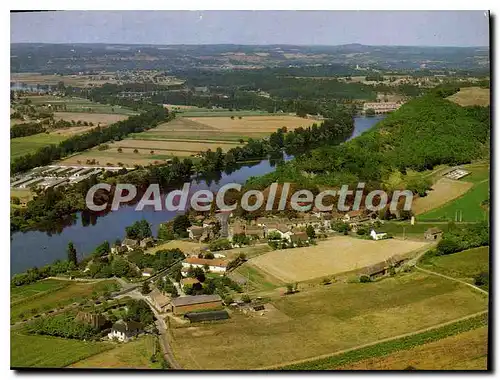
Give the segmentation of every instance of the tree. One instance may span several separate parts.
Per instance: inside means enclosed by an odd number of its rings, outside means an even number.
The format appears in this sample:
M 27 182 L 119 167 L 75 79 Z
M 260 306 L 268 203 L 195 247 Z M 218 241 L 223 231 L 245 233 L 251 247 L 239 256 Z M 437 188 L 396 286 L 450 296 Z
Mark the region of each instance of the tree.
M 142 285 L 141 292 L 144 295 L 149 294 L 151 291 L 148 281 L 144 281 Z
M 314 227 L 312 225 L 308 225 L 306 228 L 306 233 L 309 238 L 312 239 L 316 238 L 316 235 Z
M 122 148 L 118 148 L 117 151 L 120 153 L 123 151 Z
M 77 252 L 73 244 L 74 243 L 70 241 L 68 244 L 67 250 L 68 260 L 71 263 L 75 266 L 77 266 Z
M 183 214 L 184 215 L 179 215 L 174 218 L 173 223 L 173 230 L 174 234 L 179 235 L 177 236 L 183 237 L 187 236 L 187 228 L 189 228 L 191 224 L 189 220 L 188 216 Z
M 133 225 L 126 227 L 126 234 L 128 238 L 133 239 L 137 239 L 141 240 L 145 238 L 150 237 L 152 236 L 151 225 L 144 219 L 141 220 L 136 222 Z
M 249 295 L 247 294 L 243 294 L 241 298 L 242 301 L 246 303 L 250 303 L 251 301 L 251 299 Z
M 139 153 L 138 149 L 134 149 L 133 152 L 133 153 L 137 153 L 135 154 Z

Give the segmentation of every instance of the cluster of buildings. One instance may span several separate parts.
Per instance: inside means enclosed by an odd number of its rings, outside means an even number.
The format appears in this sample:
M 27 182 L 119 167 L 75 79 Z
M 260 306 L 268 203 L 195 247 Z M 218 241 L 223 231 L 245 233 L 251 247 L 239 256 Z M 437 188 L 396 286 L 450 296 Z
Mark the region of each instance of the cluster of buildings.
M 121 167 L 98 167 L 72 166 L 50 165 L 51 166 L 38 167 L 25 174 L 11 179 L 11 188 L 24 189 L 28 189 L 33 187 L 40 188 L 45 190 L 49 188 L 55 188 L 69 184 L 77 183 L 93 175 L 101 173 L 105 171 L 117 171 L 121 169 Z
M 372 102 L 368 103 L 364 103 L 363 106 L 363 111 L 365 114 L 368 110 L 372 110 L 376 113 L 374 114 L 379 114 L 388 113 L 397 110 L 402 104 L 403 103 L 395 102 Z

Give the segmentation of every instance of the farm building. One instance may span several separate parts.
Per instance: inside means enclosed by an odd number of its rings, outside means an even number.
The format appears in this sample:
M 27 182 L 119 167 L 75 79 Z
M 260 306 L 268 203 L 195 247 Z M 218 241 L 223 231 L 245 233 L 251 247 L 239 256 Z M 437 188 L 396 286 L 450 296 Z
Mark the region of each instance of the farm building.
M 190 312 L 205 310 L 210 309 L 222 309 L 222 300 L 220 296 L 216 295 L 199 295 L 195 296 L 188 296 L 180 297 L 176 298 L 171 301 L 172 309 L 173 313 L 178 315 L 183 314 Z
M 151 277 L 154 272 L 154 269 L 152 268 L 144 268 L 142 271 L 142 276 L 145 277 Z
M 155 288 L 149 293 L 147 297 L 149 298 L 156 309 L 160 312 L 165 312 L 169 311 L 170 298 L 166 296 L 159 290 Z
M 154 239 L 151 237 L 147 237 L 149 238 L 145 238 L 140 241 L 140 247 L 143 248 L 148 248 L 153 246 L 154 244 Z
M 188 313 L 183 316 L 188 319 L 192 323 L 196 322 L 200 322 L 220 320 L 224 320 L 229 319 L 229 315 L 227 311 L 225 310 L 219 310 L 215 311 L 200 312 L 192 313 Z
M 354 222 L 358 222 L 369 219 L 364 214 L 362 210 L 353 210 L 348 212 L 343 216 L 342 221 L 346 223 Z
M 298 232 L 294 234 L 290 237 L 291 241 L 295 245 L 300 244 L 300 242 L 307 242 L 308 240 L 308 235 L 304 232 Z
M 449 178 L 450 179 L 457 180 L 462 178 L 471 173 L 467 171 L 462 169 L 454 169 L 446 174 L 445 177 Z
M 379 240 L 386 239 L 388 237 L 387 233 L 378 233 L 374 230 L 372 229 L 370 233 L 371 238 L 374 240 Z
M 362 273 L 368 276 L 372 279 L 384 276 L 389 268 L 389 265 L 385 262 L 381 262 L 376 264 L 375 264 L 366 268 L 362 271 Z
M 206 228 L 204 227 L 196 226 L 192 226 L 188 228 L 187 227 L 187 231 L 190 239 L 198 241 L 202 236 L 205 231 Z
M 290 240 L 290 239 L 293 234 L 293 233 L 287 225 L 283 224 L 279 224 L 271 227 L 267 227 L 266 230 L 266 236 L 267 236 L 271 233 L 277 233 L 279 234 L 281 239 L 283 239 Z
M 139 246 L 139 241 L 137 240 L 126 238 L 125 238 L 122 243 L 122 246 L 126 247 L 130 252 Z
M 121 320 L 115 323 L 114 323 L 108 336 L 109 339 L 117 339 L 123 342 L 127 341 L 141 332 L 142 328 L 142 324 L 138 322 L 132 321 L 125 322 Z
M 392 102 L 382 102 L 378 103 L 364 103 L 363 106 L 363 111 L 365 112 L 370 109 L 374 110 L 375 114 L 379 114 L 391 112 L 399 108 L 401 105 L 400 103 Z
M 220 259 L 204 259 L 196 257 L 187 257 L 182 263 L 183 268 L 195 267 L 199 267 L 203 269 L 206 264 L 210 271 L 216 273 L 225 273 L 228 265 L 228 261 Z
M 443 231 L 436 227 L 435 227 L 427 229 L 424 234 L 424 238 L 427 240 L 436 240 L 442 236 Z
M 180 280 L 180 282 L 181 288 L 184 290 L 186 286 L 190 286 L 192 287 L 200 283 L 196 278 L 184 278 Z

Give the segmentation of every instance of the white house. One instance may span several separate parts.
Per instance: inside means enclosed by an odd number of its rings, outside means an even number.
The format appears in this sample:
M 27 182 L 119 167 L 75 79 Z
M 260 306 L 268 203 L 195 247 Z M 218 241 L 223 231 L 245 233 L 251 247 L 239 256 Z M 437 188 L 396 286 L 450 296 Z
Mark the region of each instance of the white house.
M 372 229 L 370 233 L 370 237 L 371 236 L 373 240 L 379 240 L 386 239 L 387 237 L 387 233 L 378 233 L 374 230 Z
M 138 322 L 132 321 L 126 322 L 122 320 L 114 323 L 108 336 L 109 339 L 117 339 L 122 342 L 126 342 L 131 338 L 139 334 L 142 329 L 142 324 Z
M 187 257 L 182 263 L 183 268 L 189 269 L 191 266 L 195 268 L 198 267 L 203 269 L 207 265 L 210 271 L 214 273 L 225 273 L 228 265 L 228 261 L 220 259 L 206 259 L 195 257 Z
M 276 227 L 268 228 L 266 232 L 266 236 L 267 236 L 271 233 L 275 233 L 279 234 L 281 239 L 287 239 L 289 242 L 293 233 L 286 225 L 279 225 Z

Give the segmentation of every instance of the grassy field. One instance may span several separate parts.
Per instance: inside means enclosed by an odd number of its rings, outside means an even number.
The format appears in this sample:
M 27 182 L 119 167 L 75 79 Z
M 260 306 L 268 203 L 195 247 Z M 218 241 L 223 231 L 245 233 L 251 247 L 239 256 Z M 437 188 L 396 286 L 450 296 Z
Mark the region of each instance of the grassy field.
M 150 358 L 155 352 L 155 349 L 160 347 L 155 336 L 147 335 L 127 343 L 118 344 L 115 348 L 93 356 L 88 357 L 71 365 L 72 368 L 111 368 L 118 369 L 122 368 L 135 369 L 157 369 L 161 368 L 160 363 L 151 363 Z
M 94 282 L 66 281 L 59 281 L 55 283 L 51 279 L 49 285 L 45 285 L 45 280 L 37 283 L 11 289 L 11 322 L 17 321 L 42 313 L 42 312 L 65 306 L 75 302 L 81 302 L 90 298 L 93 294 L 105 291 L 111 289 L 112 285 L 117 283 L 113 280 Z
M 462 106 L 472 106 L 476 105 L 483 106 L 488 106 L 490 103 L 490 89 L 486 88 L 474 87 L 466 87 L 460 89 L 460 91 L 454 94 L 447 98 L 449 100 L 458 104 Z
M 484 220 L 488 218 L 488 211 L 481 206 L 481 202 L 489 198 L 489 189 L 490 185 L 488 179 L 487 181 L 476 184 L 466 193 L 460 197 L 448 203 L 441 207 L 419 215 L 418 220 L 424 221 L 427 220 L 455 220 L 456 212 L 461 213 L 462 218 L 461 221 L 471 222 Z
M 57 144 L 65 140 L 67 136 L 58 135 L 54 133 L 48 134 L 43 133 L 24 137 L 15 138 L 10 140 L 10 145 L 11 153 L 10 155 L 11 159 L 28 154 L 28 153 L 32 153 L 44 146 L 47 146 L 53 144 Z
M 203 244 L 192 241 L 182 240 L 173 240 L 154 247 L 146 251 L 149 253 L 154 253 L 160 250 L 175 249 L 177 248 L 181 250 L 185 253 L 189 253 L 191 252 L 198 251 L 208 245 Z
M 310 358 L 331 353 L 437 325 L 487 309 L 486 297 L 461 284 L 438 277 L 415 272 L 369 284 L 357 284 L 337 283 L 300 292 L 290 296 L 276 297 L 271 302 L 275 309 L 268 312 L 244 314 L 237 311 L 232 312 L 230 320 L 219 323 L 181 326 L 171 329 L 174 354 L 184 368 L 195 369 L 247 369 L 278 365 L 285 362 Z
M 465 194 L 473 185 L 472 183 L 468 182 L 453 180 L 446 178 L 440 178 L 437 182 L 432 185 L 432 190 L 428 191 L 426 197 L 417 197 L 412 204 L 412 210 L 416 216 L 418 215 L 434 209 L 443 205 Z
M 245 290 L 248 293 L 256 292 L 273 290 L 281 286 L 285 285 L 283 282 L 269 274 L 261 271 L 252 265 L 251 263 L 247 262 L 237 268 L 230 276 L 236 279 L 243 279 L 246 281 Z
M 488 342 L 488 327 L 482 327 L 469 331 L 465 332 L 433 342 L 424 344 L 410 349 L 385 356 L 367 359 L 348 365 L 335 368 L 341 370 L 402 370 L 410 366 L 418 370 L 487 370 Z
M 360 239 L 344 236 L 338 236 L 319 242 L 314 246 L 273 251 L 257 257 L 250 260 L 250 263 L 284 282 L 304 281 L 324 276 L 357 270 L 381 262 L 396 254 L 404 255 L 428 246 L 426 242 L 392 239 L 377 241 Z
M 470 172 L 470 174 L 455 182 L 459 182 L 472 184 L 472 187 L 462 195 L 446 203 L 441 206 L 420 214 L 417 219 L 420 221 L 431 220 L 455 220 L 456 213 L 462 212 L 462 221 L 468 222 L 481 221 L 488 217 L 488 211 L 481 206 L 481 202 L 489 198 L 489 185 L 490 187 L 489 177 L 490 173 L 489 162 L 482 162 L 463 166 L 464 169 Z
M 474 277 L 481 272 L 489 272 L 489 247 L 479 247 L 447 255 L 428 258 L 425 258 L 420 265 L 424 268 L 453 277 L 459 278 L 472 283 Z
M 114 347 L 112 344 L 100 342 L 90 342 L 46 336 L 28 335 L 24 335 L 20 329 L 11 330 L 10 338 L 11 344 L 11 367 L 20 368 L 36 367 L 37 368 L 61 368 L 94 355 L 101 353 Z

